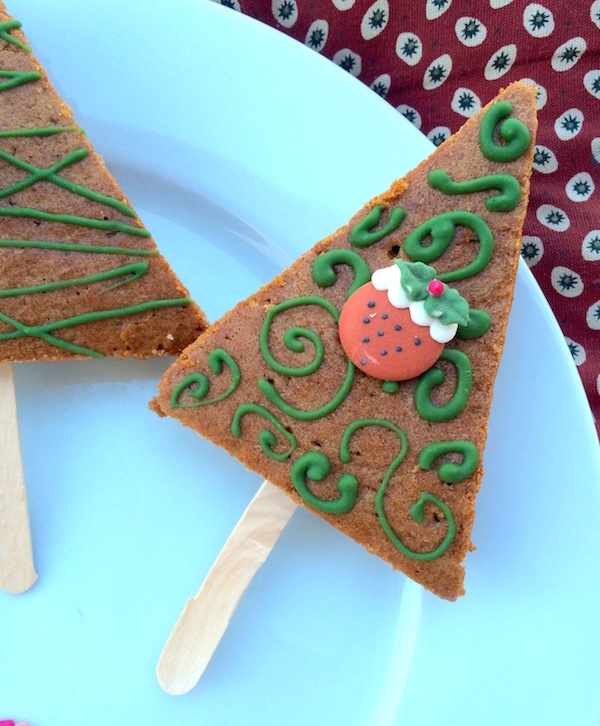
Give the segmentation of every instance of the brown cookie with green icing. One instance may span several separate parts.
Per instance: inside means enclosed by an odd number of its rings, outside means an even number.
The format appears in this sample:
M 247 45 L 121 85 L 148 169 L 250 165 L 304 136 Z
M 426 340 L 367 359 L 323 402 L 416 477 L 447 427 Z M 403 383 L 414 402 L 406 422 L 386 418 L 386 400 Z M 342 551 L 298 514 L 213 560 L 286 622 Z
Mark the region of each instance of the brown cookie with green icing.
M 30 47 L 18 21 L 10 17 L 0 1 L 0 360 L 11 361 L 111 356 L 144 358 L 153 356 L 178 354 L 206 328 L 206 319 L 169 266 L 118 185 L 74 119 L 71 111 L 58 95 Z
M 470 549 L 476 496 L 481 484 L 488 417 L 516 279 L 536 131 L 535 87 L 513 83 L 416 168 L 357 213 L 349 224 L 316 245 L 285 271 L 210 327 L 168 370 L 151 405 L 159 414 L 172 416 L 220 446 L 366 548 L 443 598 L 453 600 L 464 593 L 464 561 Z M 412 369 L 410 356 L 427 340 L 427 355 Z

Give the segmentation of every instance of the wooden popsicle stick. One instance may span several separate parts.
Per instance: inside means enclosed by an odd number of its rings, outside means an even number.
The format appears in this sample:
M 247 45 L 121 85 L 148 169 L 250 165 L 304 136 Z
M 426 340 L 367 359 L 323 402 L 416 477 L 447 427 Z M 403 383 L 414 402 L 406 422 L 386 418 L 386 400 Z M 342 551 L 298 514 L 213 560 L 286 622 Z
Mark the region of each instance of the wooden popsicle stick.
M 12 363 L 0 363 L 0 588 L 10 593 L 16 594 L 24 592 L 32 586 L 37 578 L 34 566 L 20 444 Z
M 265 480 L 241 517 L 209 571 L 198 593 L 188 601 L 164 647 L 158 662 L 156 672 L 159 683 L 163 690 L 172 695 L 181 695 L 190 691 L 199 681 L 231 619 L 240 600 L 255 574 L 266 559 L 297 506 L 284 492 Z

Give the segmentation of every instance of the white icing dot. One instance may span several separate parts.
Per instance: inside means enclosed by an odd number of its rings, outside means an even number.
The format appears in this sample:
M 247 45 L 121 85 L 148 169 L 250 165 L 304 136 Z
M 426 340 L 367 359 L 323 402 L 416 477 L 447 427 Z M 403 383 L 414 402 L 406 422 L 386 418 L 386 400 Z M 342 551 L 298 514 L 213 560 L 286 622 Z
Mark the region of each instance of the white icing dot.
M 516 59 L 517 51 L 517 45 L 513 43 L 501 47 L 492 55 L 488 61 L 484 70 L 484 77 L 488 80 L 495 80 L 506 74 L 512 67 Z
M 484 41 L 487 36 L 487 28 L 481 21 L 471 16 L 464 16 L 459 18 L 455 25 L 455 32 L 458 39 L 461 43 L 468 47 L 474 47 L 480 45 Z
M 523 15 L 523 24 L 528 33 L 534 37 L 540 38 L 549 36 L 554 30 L 555 26 L 554 17 L 552 13 L 549 9 L 538 3 L 531 3 L 525 9 Z
M 464 117 L 468 118 L 472 116 L 481 109 L 481 102 L 478 96 L 471 90 L 467 88 L 459 87 L 454 94 L 451 103 L 452 110 Z
M 409 66 L 414 66 L 421 60 L 423 51 L 423 45 L 420 39 L 415 33 L 409 32 L 403 32 L 397 36 L 395 48 L 396 55 Z
M 582 111 L 576 108 L 571 108 L 561 114 L 555 121 L 554 128 L 556 134 L 558 138 L 564 141 L 567 141 L 577 136 L 581 130 L 584 120 L 584 115 Z
M 423 81 L 423 87 L 427 90 L 431 90 L 440 86 L 448 79 L 452 69 L 452 60 L 449 54 L 443 54 L 431 62 L 424 74 Z
M 536 211 L 536 216 L 539 222 L 550 229 L 559 232 L 565 232 L 570 226 L 570 220 L 566 212 L 555 206 L 550 204 L 542 204 Z
M 600 228 L 589 232 L 582 241 L 582 256 L 584 260 L 592 262 L 595 261 L 600 261 Z
M 579 172 L 568 181 L 565 187 L 566 194 L 573 202 L 583 202 L 587 201 L 594 191 L 595 185 L 591 175 L 587 172 Z
M 588 45 L 583 37 L 575 37 L 561 44 L 555 51 L 552 57 L 551 62 L 552 68 L 558 72 L 563 72 L 568 70 L 575 66 L 586 50 Z
M 327 21 L 323 19 L 317 19 L 310 25 L 305 38 L 305 44 L 309 47 L 319 52 L 323 49 L 327 41 L 329 33 L 329 25 Z
M 362 60 L 360 56 L 349 49 L 345 48 L 336 52 L 332 60 L 335 63 L 355 77 L 359 75 L 362 69 Z
M 544 247 L 542 239 L 540 237 L 523 235 L 522 240 L 521 255 L 529 267 L 532 267 L 538 263 L 544 254 Z
M 363 16 L 361 23 L 361 34 L 364 40 L 370 40 L 378 36 L 387 26 L 389 19 L 389 5 L 388 0 L 376 0 L 368 9 Z
M 564 297 L 571 298 L 577 297 L 582 294 L 584 287 L 581 277 L 575 272 L 564 266 L 556 266 L 551 273 L 551 283 L 553 287 L 558 293 Z

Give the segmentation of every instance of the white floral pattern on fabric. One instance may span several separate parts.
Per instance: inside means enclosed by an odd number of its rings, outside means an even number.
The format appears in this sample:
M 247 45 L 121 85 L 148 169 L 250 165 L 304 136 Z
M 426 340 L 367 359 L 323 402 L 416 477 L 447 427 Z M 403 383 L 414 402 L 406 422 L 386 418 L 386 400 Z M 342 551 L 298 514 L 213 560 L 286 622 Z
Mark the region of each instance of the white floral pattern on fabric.
M 318 19 L 313 21 L 308 30 L 305 39 L 305 44 L 318 52 L 322 51 L 327 41 L 329 33 L 329 25 L 327 21 L 323 19 Z
M 385 98 L 389 90 L 391 83 L 391 78 L 389 74 L 382 74 L 374 80 L 370 86 L 370 88 L 383 98 Z
M 589 262 L 596 262 L 600 261 L 600 228 L 589 232 L 584 238 L 582 243 L 581 252 L 583 259 Z
M 426 20 L 434 20 L 438 18 L 444 14 L 451 7 L 452 0 L 427 0 L 426 5 Z
M 413 66 L 419 63 L 422 57 L 423 49 L 423 45 L 419 37 L 415 34 L 411 32 L 403 32 L 398 35 L 395 46 L 396 55 L 409 66 Z
M 521 254 L 526 263 L 530 267 L 532 267 L 540 261 L 544 253 L 544 247 L 542 239 L 536 236 L 531 236 L 523 235 L 522 242 Z
M 361 22 L 361 35 L 366 40 L 370 40 L 378 36 L 386 27 L 389 20 L 390 13 L 388 0 L 376 0 L 365 13 Z
M 298 18 L 298 7 L 297 0 L 272 0 L 272 13 L 276 21 L 285 28 L 290 28 L 294 25 Z
M 576 108 L 571 108 L 561 114 L 555 121 L 554 128 L 556 134 L 561 141 L 568 141 L 576 137 L 581 131 L 584 121 L 584 115 L 582 111 Z
M 552 204 L 542 204 L 536 211 L 536 215 L 539 222 L 546 227 L 557 232 L 565 232 L 570 226 L 570 220 L 565 211 Z
M 567 183 L 565 189 L 568 198 L 577 203 L 581 203 L 587 201 L 596 188 L 592 176 L 587 172 L 580 172 L 573 176 Z
M 493 53 L 486 65 L 484 71 L 484 78 L 489 81 L 498 79 L 508 73 L 515 62 L 517 55 L 517 45 L 513 43 L 503 46 Z
M 585 89 L 593 96 L 600 99 L 600 69 L 595 69 L 587 72 L 583 79 L 583 84 Z
M 554 152 L 548 147 L 541 145 L 536 145 L 533 158 L 533 168 L 537 171 L 544 174 L 550 174 L 554 172 L 558 169 L 558 161 Z
M 512 3 L 514 1 L 512 0 L 490 0 L 490 7 L 495 10 L 500 9 Z
M 583 37 L 576 37 L 567 41 L 559 46 L 554 53 L 551 60 L 551 64 L 553 69 L 558 72 L 568 71 L 575 66 L 587 49 L 587 43 Z
M 555 23 L 553 14 L 549 9 L 538 3 L 532 3 L 525 8 L 523 15 L 523 24 L 528 33 L 536 38 L 543 38 L 553 34 L 555 27 Z
M 333 62 L 354 76 L 360 75 L 362 68 L 362 60 L 360 56 L 347 48 L 343 48 L 336 53 L 333 57 Z
M 578 367 L 584 364 L 587 359 L 586 350 L 581 344 L 576 342 L 569 337 L 565 337 L 567 344 L 572 356 L 574 362 Z
M 572 270 L 563 266 L 556 266 L 551 273 L 551 283 L 556 292 L 565 297 L 571 298 L 580 296 L 583 292 L 584 288 L 584 284 L 580 276 Z
M 481 109 L 481 102 L 478 96 L 470 89 L 461 87 L 456 90 L 451 103 L 452 110 L 464 117 L 469 118 Z
M 586 314 L 586 322 L 589 328 L 593 330 L 600 330 L 600 300 L 598 300 L 589 307 Z
M 487 28 L 481 21 L 471 16 L 464 16 L 459 18 L 455 25 L 455 32 L 458 39 L 462 44 L 468 47 L 475 47 L 482 44 L 485 40 L 487 36 Z
M 405 104 L 400 104 L 397 108 L 398 111 L 414 125 L 420 130 L 422 123 L 422 119 L 420 115 L 417 110 L 412 107 Z
M 428 139 L 437 147 L 451 135 L 451 131 L 449 127 L 443 126 L 437 126 L 429 131 L 427 135 Z
M 449 54 L 442 54 L 430 63 L 423 76 L 423 87 L 427 90 L 432 90 L 437 88 L 447 81 L 452 69 L 452 60 Z

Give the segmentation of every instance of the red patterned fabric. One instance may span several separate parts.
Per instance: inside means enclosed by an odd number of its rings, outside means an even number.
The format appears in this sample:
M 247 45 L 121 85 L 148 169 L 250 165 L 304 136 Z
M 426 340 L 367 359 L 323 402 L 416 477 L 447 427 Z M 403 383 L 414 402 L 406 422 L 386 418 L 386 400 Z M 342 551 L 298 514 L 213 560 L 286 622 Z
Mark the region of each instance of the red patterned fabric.
M 516 0 L 411 0 L 221 0 L 221 3 L 271 25 L 326 56 L 371 87 L 438 144 L 512 80 L 525 79 L 538 86 L 539 123 L 529 209 L 524 230 L 523 255 L 555 313 L 580 374 L 600 431 L 600 0 L 546 0 L 542 3 Z

